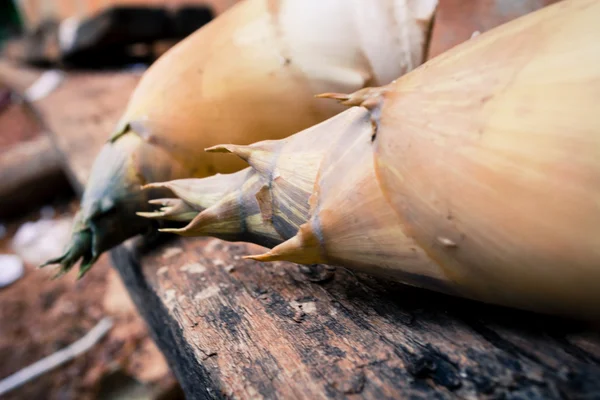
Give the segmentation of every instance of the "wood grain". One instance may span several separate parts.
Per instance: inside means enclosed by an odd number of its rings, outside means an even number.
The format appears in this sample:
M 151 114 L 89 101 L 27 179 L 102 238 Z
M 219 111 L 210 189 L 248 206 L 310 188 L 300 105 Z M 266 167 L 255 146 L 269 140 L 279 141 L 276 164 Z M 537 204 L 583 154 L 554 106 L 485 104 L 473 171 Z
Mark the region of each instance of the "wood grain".
M 64 165 L 76 189 L 81 191 L 89 175 L 93 161 L 100 148 L 104 144 L 115 127 L 126 105 L 130 95 L 140 78 L 139 74 L 131 72 L 73 72 L 68 74 L 59 86 L 45 97 L 33 102 L 32 106 L 44 123 L 45 127 L 64 159 Z M 16 65 L 0 61 L 0 77 L 14 88 L 23 92 L 28 88 L 42 75 L 43 71 Z
M 155 339 L 165 353 L 189 398 L 299 398 L 322 399 L 362 398 L 375 399 L 400 398 L 523 398 L 550 399 L 600 397 L 600 336 L 579 323 L 475 303 L 401 285 L 388 283 L 339 268 L 331 278 L 314 283 L 311 276 L 290 263 L 259 263 L 242 260 L 241 255 L 258 252 L 257 246 L 223 242 L 216 239 L 173 240 L 162 246 L 147 245 L 151 250 L 138 261 L 131 250 L 121 248 L 113 252 L 113 260 L 144 317 L 152 326 Z

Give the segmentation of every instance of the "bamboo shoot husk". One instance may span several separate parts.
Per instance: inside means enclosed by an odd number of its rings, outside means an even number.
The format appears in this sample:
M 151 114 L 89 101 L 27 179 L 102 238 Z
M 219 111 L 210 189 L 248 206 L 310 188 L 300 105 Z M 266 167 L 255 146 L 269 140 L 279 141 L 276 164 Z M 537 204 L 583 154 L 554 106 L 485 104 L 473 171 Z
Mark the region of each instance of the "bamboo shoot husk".
M 332 263 L 419 286 L 477 300 L 531 310 L 596 319 L 600 316 L 600 292 L 595 288 L 600 280 L 600 116 L 596 101 L 600 96 L 600 24 L 600 2 L 589 0 L 566 0 L 493 29 L 447 52 L 384 87 L 367 89 L 348 95 L 334 93 L 324 94 L 363 111 L 364 116 L 350 109 L 335 118 L 347 120 L 337 141 L 320 149 L 321 160 L 307 160 L 310 169 L 319 164 L 311 195 L 306 198 L 311 208 L 306 222 L 299 225 L 297 234 L 264 254 L 249 257 L 262 261 L 288 260 L 300 263 Z M 313 129 L 312 134 L 324 136 L 331 133 L 324 129 Z
M 395 0 L 388 2 L 372 2 L 337 0 L 310 2 L 302 0 L 244 0 L 169 50 L 144 74 L 111 138 L 95 162 L 81 202 L 81 208 L 74 230 L 72 243 L 63 256 L 48 262 L 61 264 L 61 273 L 66 272 L 81 258 L 80 276 L 87 271 L 102 252 L 132 236 L 152 228 L 151 220 L 136 216 L 135 211 L 151 211 L 146 200 L 164 197 L 164 192 L 155 190 L 140 191 L 140 187 L 149 183 L 191 177 L 204 177 L 219 173 L 232 173 L 244 167 L 243 162 L 236 157 L 226 157 L 203 153 L 202 149 L 221 143 L 249 144 L 259 140 L 283 138 L 333 116 L 343 110 L 343 106 L 313 98 L 315 94 L 325 91 L 354 91 L 367 86 L 384 84 L 419 65 L 423 60 L 428 29 L 437 1 Z

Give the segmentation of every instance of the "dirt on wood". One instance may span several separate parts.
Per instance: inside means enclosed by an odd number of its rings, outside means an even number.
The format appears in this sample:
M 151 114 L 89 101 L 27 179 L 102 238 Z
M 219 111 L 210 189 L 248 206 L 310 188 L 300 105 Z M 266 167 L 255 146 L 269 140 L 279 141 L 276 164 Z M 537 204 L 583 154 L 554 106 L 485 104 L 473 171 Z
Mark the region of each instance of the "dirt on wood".
M 113 398 L 106 389 L 116 390 L 119 385 L 128 385 L 146 398 L 155 398 L 159 395 L 166 395 L 170 398 L 178 398 L 178 387 L 162 355 L 152 341 L 144 323 L 137 313 L 117 275 L 110 267 L 108 259 L 105 255 L 84 279 L 77 281 L 74 273 L 57 280 L 52 280 L 53 270 L 37 270 L 34 265 L 26 265 L 25 275 L 11 286 L 0 288 L 0 380 L 80 339 L 104 317 L 109 316 L 113 318 L 114 326 L 106 336 L 88 352 L 49 373 L 39 377 L 8 394 L 4 399 L 76 399 Z M 6 233 L 0 241 L 0 254 L 12 254 L 11 239 L 19 226 L 24 222 L 39 219 L 39 212 L 35 212 L 27 217 L 4 225 Z M 56 216 L 72 215 L 77 203 L 72 203 L 67 206 L 60 206 Z

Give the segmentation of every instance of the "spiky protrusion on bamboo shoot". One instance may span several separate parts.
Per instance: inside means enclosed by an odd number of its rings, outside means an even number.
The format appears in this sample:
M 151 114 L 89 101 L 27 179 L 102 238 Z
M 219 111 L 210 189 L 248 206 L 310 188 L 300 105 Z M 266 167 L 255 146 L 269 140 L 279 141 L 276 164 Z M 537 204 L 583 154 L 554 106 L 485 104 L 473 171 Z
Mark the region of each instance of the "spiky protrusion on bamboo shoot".
M 251 255 L 245 256 L 242 258 L 265 262 L 278 261 L 289 261 L 301 264 L 309 264 L 324 263 L 327 261 L 321 256 L 322 250 L 322 244 L 309 223 L 300 226 L 297 234 L 291 238 L 275 247 L 266 253 L 258 255 Z
M 303 200 L 311 206 L 291 236 L 265 254 L 249 257 L 260 261 L 287 260 L 303 263 L 323 262 L 345 266 L 408 283 L 487 302 L 545 312 L 600 318 L 600 202 L 600 130 L 595 106 L 600 86 L 600 53 L 598 47 L 600 4 L 594 0 L 566 0 L 483 34 L 428 62 L 425 66 L 403 76 L 376 95 L 370 90 L 348 95 L 326 95 L 359 106 L 313 128 L 286 140 L 264 177 L 272 205 L 267 214 L 287 216 L 290 189 L 278 184 L 277 176 L 284 182 L 301 182 Z M 333 134 L 340 135 L 326 145 L 318 140 Z M 307 183 L 297 177 L 310 169 Z M 308 143 L 316 148 L 302 148 L 296 147 Z
M 238 188 L 243 185 L 247 178 L 246 174 L 241 172 L 229 174 L 217 174 L 210 177 L 199 179 L 180 179 L 171 181 L 151 183 L 143 186 L 143 190 L 156 189 L 167 189 L 170 191 L 187 205 L 200 212 L 216 203 L 226 194 Z M 160 202 L 154 200 L 149 203 L 156 203 L 160 204 Z M 165 202 L 165 199 L 160 200 Z
M 437 0 L 394 0 L 383 2 L 328 0 L 309 2 L 302 0 L 246 0 L 237 4 L 221 16 L 177 44 L 150 67 L 132 95 L 126 109 L 96 162 L 88 180 L 70 245 L 63 255 L 45 264 L 58 263 L 65 272 L 82 258 L 81 272 L 85 273 L 103 252 L 133 236 L 154 229 L 151 219 L 163 217 L 179 220 L 186 219 L 194 214 L 168 204 L 156 212 L 136 216 L 134 211 L 151 211 L 147 201 L 164 195 L 139 188 L 146 183 L 189 177 L 204 178 L 215 173 L 232 173 L 245 166 L 237 157 L 221 157 L 202 153 L 203 149 L 221 142 L 248 143 L 266 139 L 280 139 L 327 119 L 343 110 L 339 105 L 314 99 L 316 93 L 327 91 L 353 91 L 369 85 L 385 84 L 422 63 L 430 22 L 437 5 Z M 278 231 L 291 232 L 289 226 L 274 216 L 274 226 Z
M 218 145 L 205 149 L 206 152 L 213 153 L 230 153 L 235 155 L 246 162 L 259 173 L 263 175 L 270 173 L 270 169 L 277 155 L 279 149 L 282 145 L 281 141 L 275 141 L 269 140 L 246 146 L 242 145 L 224 144 Z
M 398 218 L 379 192 L 372 159 L 372 117 L 377 110 L 362 108 L 350 109 L 329 121 L 280 141 L 260 142 L 250 146 L 219 145 L 207 150 L 236 154 L 253 166 L 247 170 L 250 177 L 241 188 L 231 186 L 232 192 L 224 194 L 221 202 L 230 206 L 204 210 L 186 228 L 162 230 L 186 236 L 215 236 L 235 241 L 244 240 L 264 245 L 262 229 L 273 226 L 278 217 L 288 222 L 288 231 L 271 242 L 277 245 L 268 253 L 248 257 L 263 261 L 284 260 L 300 263 L 324 263 L 347 265 L 366 271 L 380 270 L 386 275 L 410 284 L 424 286 L 421 281 L 426 280 L 429 286 L 443 287 L 444 275 L 404 232 Z M 239 211 L 231 212 L 230 204 L 259 211 L 261 216 L 250 223 L 240 224 Z M 298 187 L 304 188 L 296 196 L 295 201 L 304 205 L 303 212 L 294 218 L 293 211 L 300 209 L 291 202 L 291 196 Z M 370 90 L 372 100 L 381 103 L 374 93 L 384 94 L 385 90 Z M 405 264 L 402 270 L 395 267 L 396 259 L 402 259 Z M 264 180 L 262 184 L 254 183 L 259 176 Z M 226 223 L 228 235 L 221 234 Z M 356 232 L 370 232 L 366 236 Z M 215 222 L 221 228 L 215 230 Z M 255 234 L 250 240 L 248 234 Z
M 368 87 L 352 93 L 322 93 L 315 96 L 316 98 L 331 99 L 337 100 L 340 104 L 351 107 L 354 106 L 359 106 L 371 110 L 379 106 L 383 99 L 384 94 L 390 90 L 386 85 L 382 87 Z
M 277 232 L 271 224 L 263 220 L 259 205 L 255 195 L 264 184 L 258 174 L 253 169 L 247 169 L 235 174 L 229 174 L 233 182 L 237 182 L 240 176 L 244 177 L 237 187 L 231 186 L 227 192 L 222 194 L 221 198 L 214 204 L 200 212 L 187 226 L 177 229 L 173 228 L 161 229 L 162 232 L 169 232 L 184 236 L 212 236 L 226 240 L 239 241 L 247 241 L 270 247 L 280 243 L 283 239 Z
M 440 291 L 450 293 L 448 278 L 442 269 L 433 262 L 410 236 L 395 211 L 381 194 L 375 172 L 371 139 L 373 127 L 372 119 L 380 110 L 370 107 L 366 112 L 364 108 L 352 109 L 343 114 L 352 128 L 342 132 L 323 154 L 311 197 L 312 207 L 308 221 L 302 225 L 296 235 L 262 255 L 250 257 L 259 260 L 284 260 L 299 263 L 323 263 L 353 267 L 358 270 L 392 278 L 415 286 L 434 287 Z M 382 96 L 385 90 L 372 90 L 370 98 L 374 103 L 381 104 L 381 100 L 374 93 Z
M 336 141 L 343 133 L 355 131 L 357 122 L 352 117 L 360 115 L 359 119 L 368 120 L 365 112 L 358 109 L 351 109 L 342 117 L 337 116 L 291 137 L 277 141 L 266 141 L 247 146 L 219 145 L 206 150 L 211 152 L 232 153 L 248 162 L 251 167 L 237 173 L 202 179 L 189 179 L 148 185 L 148 187 L 171 188 L 176 195 L 196 209 L 202 212 L 184 228 L 165 230 L 172 233 L 189 236 L 214 235 L 218 233 L 224 238 L 222 229 L 227 221 L 229 240 L 242 240 L 242 234 L 247 239 L 251 235 L 253 243 L 264 244 L 263 235 L 266 235 L 270 244 L 276 238 L 269 229 L 273 228 L 278 234 L 279 243 L 295 235 L 301 225 L 307 221 L 310 209 L 309 200 L 312 193 L 320 162 L 329 145 Z M 241 215 L 256 215 L 254 211 L 260 212 L 260 218 L 253 217 L 251 221 L 240 222 Z M 160 218 L 161 211 L 157 210 L 150 218 Z M 212 196 L 205 192 L 211 188 L 219 196 Z M 234 203 L 238 209 L 237 213 L 231 212 Z M 218 216 L 220 229 L 215 231 Z M 221 212 L 217 212 L 217 202 L 222 208 Z M 207 197 L 215 201 L 206 203 Z M 237 226 L 237 237 L 233 236 Z
M 160 219 L 183 222 L 192 220 L 199 212 L 181 199 L 163 198 L 165 199 L 158 199 L 150 200 L 148 204 L 161 206 L 158 210 L 149 212 L 137 212 L 136 214 L 139 216 L 150 219 Z

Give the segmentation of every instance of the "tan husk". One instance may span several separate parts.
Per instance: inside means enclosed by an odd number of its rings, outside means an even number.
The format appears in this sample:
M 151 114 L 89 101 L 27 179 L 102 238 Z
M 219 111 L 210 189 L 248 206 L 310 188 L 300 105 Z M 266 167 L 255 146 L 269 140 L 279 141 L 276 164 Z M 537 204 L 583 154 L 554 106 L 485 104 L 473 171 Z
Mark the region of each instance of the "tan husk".
M 242 178 L 239 187 L 233 187 L 216 202 L 195 216 L 185 228 L 165 228 L 160 231 L 176 233 L 185 236 L 212 236 L 226 240 L 247 241 L 270 247 L 283 240 L 271 224 L 264 223 L 260 208 L 255 196 L 263 185 L 261 178 L 254 170 L 246 169 L 237 173 L 229 175 L 239 181 L 238 177 Z
M 375 174 L 372 146 L 373 131 L 369 112 L 362 109 L 353 109 L 362 111 L 341 114 L 337 118 L 352 121 L 336 142 L 329 146 L 321 162 L 311 200 L 313 206 L 308 221 L 300 227 L 299 236 L 276 247 L 264 255 L 247 257 L 261 261 L 286 260 L 304 264 L 321 263 L 350 266 L 361 271 L 392 278 L 408 284 L 427 287 L 450 293 L 452 289 L 445 274 L 404 231 L 404 227 L 393 209 L 381 193 Z
M 570 0 L 545 8 L 478 37 L 437 58 L 390 86 L 392 90 L 385 94 L 377 129 L 376 151 L 377 169 L 382 189 L 420 246 L 446 270 L 454 282 L 474 297 L 509 305 L 560 312 L 600 315 L 600 149 L 600 44 L 600 2 L 591 0 Z
M 84 193 L 72 240 L 65 255 L 47 263 L 61 263 L 64 273 L 82 257 L 81 275 L 87 271 L 102 252 L 130 237 L 152 227 L 151 221 L 135 215 L 135 211 L 151 212 L 148 200 L 164 196 L 165 191 L 141 191 L 140 186 L 153 182 L 234 172 L 245 166 L 238 158 L 203 153 L 203 149 L 221 143 L 247 144 L 261 140 L 283 138 L 322 121 L 342 111 L 343 106 L 313 98 L 315 94 L 327 91 L 354 91 L 369 85 L 382 85 L 422 63 L 429 26 L 437 0 L 393 0 L 389 2 L 369 2 L 341 0 L 323 0 L 316 2 L 301 0 L 246 0 L 238 4 L 169 50 L 144 73 L 119 123 L 95 164 Z M 181 220 L 182 215 L 170 216 Z
M 372 133 L 371 114 L 362 108 L 352 108 L 322 123 L 283 140 L 262 142 L 247 146 L 221 145 L 207 150 L 233 152 L 248 162 L 252 166 L 236 174 L 218 176 L 222 183 L 218 190 L 222 199 L 194 218 L 185 228 L 161 230 L 187 236 L 212 236 L 233 241 L 247 241 L 270 247 L 290 239 L 263 256 L 251 257 L 265 261 L 283 259 L 301 263 L 326 263 L 342 265 L 348 264 L 360 270 L 392 277 L 405 283 L 428 287 L 451 293 L 443 273 L 412 240 L 404 235 L 398 217 L 378 189 L 372 156 Z M 215 181 L 213 178 L 180 180 L 177 186 L 187 188 L 184 194 L 174 192 L 186 201 L 191 201 L 190 192 L 200 192 L 199 187 L 206 187 L 205 181 Z M 155 187 L 176 187 L 171 182 L 149 185 Z M 270 229 L 278 227 L 276 236 Z M 398 268 L 398 260 L 402 260 L 402 268 Z M 200 209 L 199 205 L 191 203 L 194 208 Z M 246 176 L 244 181 L 239 178 L 242 174 Z M 373 210 L 364 214 L 364 209 Z
M 310 207 L 309 202 L 320 163 L 327 151 L 329 145 L 346 132 L 353 132 L 357 124 L 369 120 L 362 109 L 353 109 L 290 137 L 279 141 L 265 141 L 247 146 L 219 145 L 206 150 L 212 152 L 232 152 L 252 166 L 236 173 L 220 175 L 202 179 L 185 179 L 147 185 L 146 188 L 167 188 L 188 205 L 201 213 L 187 220 L 189 224 L 183 228 L 160 230 L 187 236 L 213 236 L 235 240 L 245 240 L 264 245 L 275 245 L 295 235 L 300 225 L 307 221 Z M 137 213 L 150 218 L 171 219 L 169 215 L 163 216 L 161 210 L 153 213 Z M 360 115 L 363 121 L 356 121 L 355 115 Z M 176 199 L 167 199 L 170 203 Z
M 600 3 L 587 0 L 572 0 L 553 6 L 503 26 L 453 50 L 398 80 L 381 93 L 380 107 L 373 111 L 376 135 L 374 155 L 381 191 L 394 207 L 406 234 L 412 237 L 422 251 L 437 263 L 459 294 L 480 300 L 541 311 L 592 317 L 600 317 L 600 294 L 596 288 L 600 278 L 600 119 L 596 105 L 600 89 L 600 53 L 596 39 L 600 34 Z M 319 225 L 322 237 L 334 231 L 336 240 L 343 236 L 328 213 Z M 343 195 L 341 190 L 333 195 L 331 204 L 338 204 Z M 344 215 L 335 217 L 349 217 L 353 209 L 340 206 Z M 396 265 L 405 268 L 411 265 L 398 257 Z M 351 259 L 343 264 L 357 267 L 359 260 Z M 364 237 L 354 241 L 354 247 L 365 241 Z M 370 236 L 372 229 L 356 231 Z M 359 188 L 353 174 L 352 188 Z M 280 251 L 276 259 L 287 259 Z M 279 252 L 277 247 L 266 255 Z M 363 203 L 364 209 L 375 210 Z M 324 193 L 321 182 L 319 192 Z
M 437 58 L 380 90 L 368 90 L 350 95 L 327 95 L 361 107 L 363 117 L 351 109 L 335 117 L 347 128 L 326 150 L 320 160 L 305 160 L 305 169 L 319 164 L 310 201 L 310 212 L 297 234 L 255 260 L 289 260 L 301 263 L 327 262 L 482 301 L 545 312 L 592 318 L 600 318 L 600 294 L 596 286 L 600 279 L 600 116 L 597 105 L 600 94 L 600 53 L 597 40 L 600 35 L 600 2 L 589 0 L 566 0 L 483 34 Z M 289 151 L 287 163 L 301 167 L 304 156 Z M 332 133 L 326 129 L 314 129 L 311 134 L 324 137 Z M 282 193 L 275 197 L 285 201 Z

